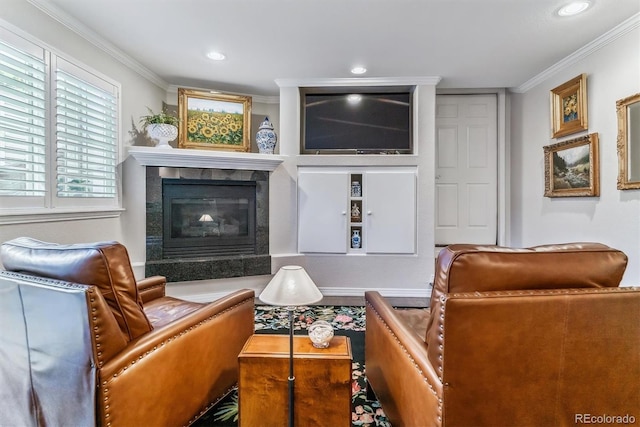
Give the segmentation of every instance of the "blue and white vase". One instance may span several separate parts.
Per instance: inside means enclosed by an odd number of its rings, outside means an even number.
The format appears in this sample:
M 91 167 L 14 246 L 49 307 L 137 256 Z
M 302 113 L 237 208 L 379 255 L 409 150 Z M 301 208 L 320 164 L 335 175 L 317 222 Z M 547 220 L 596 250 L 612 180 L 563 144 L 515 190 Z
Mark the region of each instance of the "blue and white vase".
M 360 182 L 356 181 L 352 181 L 351 186 L 351 197 L 361 197 L 362 195 L 361 185 Z
M 275 132 L 272 124 L 266 116 L 264 122 L 262 122 L 256 135 L 256 143 L 258 147 L 260 153 L 267 154 L 273 154 L 277 141 L 277 136 Z
M 351 238 L 351 247 L 354 249 L 359 249 L 361 246 L 361 241 L 360 230 L 353 230 Z

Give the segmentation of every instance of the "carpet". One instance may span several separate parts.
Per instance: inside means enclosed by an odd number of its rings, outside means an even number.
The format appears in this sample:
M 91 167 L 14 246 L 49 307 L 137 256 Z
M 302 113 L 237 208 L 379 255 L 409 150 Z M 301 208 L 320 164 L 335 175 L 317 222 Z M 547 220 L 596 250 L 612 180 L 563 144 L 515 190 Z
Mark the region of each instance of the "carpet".
M 364 350 L 365 346 L 365 308 L 361 306 L 305 306 L 296 308 L 294 321 L 295 335 L 306 335 L 308 326 L 316 320 L 326 320 L 332 324 L 336 335 L 349 336 L 351 343 L 353 360 L 352 369 L 352 426 L 363 427 L 390 427 L 391 425 L 377 400 L 367 400 Z M 237 389 L 234 389 L 231 393 L 200 418 L 193 426 L 200 427 L 234 427 L 238 425 L 235 417 L 237 413 Z M 265 306 L 256 306 L 255 321 L 255 333 L 284 334 L 289 334 L 288 315 L 285 309 L 279 307 Z

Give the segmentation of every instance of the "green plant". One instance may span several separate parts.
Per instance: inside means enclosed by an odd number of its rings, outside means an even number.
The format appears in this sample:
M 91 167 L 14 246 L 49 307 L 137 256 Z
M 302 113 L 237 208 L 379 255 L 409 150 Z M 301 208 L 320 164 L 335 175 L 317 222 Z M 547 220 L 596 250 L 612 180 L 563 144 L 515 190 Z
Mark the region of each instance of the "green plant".
M 213 418 L 217 421 L 227 421 L 232 420 L 237 423 L 238 419 L 238 399 L 237 388 L 234 388 L 234 390 L 230 400 L 220 405 L 219 409 L 215 413 Z
M 168 124 L 178 126 L 180 119 L 168 113 L 164 110 L 159 113 L 154 113 L 148 106 L 147 108 L 150 114 L 145 116 L 141 116 L 140 122 L 144 128 L 152 124 Z

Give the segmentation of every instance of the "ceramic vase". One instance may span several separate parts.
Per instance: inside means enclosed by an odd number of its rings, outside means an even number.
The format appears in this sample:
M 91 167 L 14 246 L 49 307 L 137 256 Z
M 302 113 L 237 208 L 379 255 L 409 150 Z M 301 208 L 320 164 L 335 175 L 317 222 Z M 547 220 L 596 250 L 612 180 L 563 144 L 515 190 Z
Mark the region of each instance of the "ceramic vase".
M 178 128 L 174 125 L 162 123 L 157 123 L 155 124 L 151 124 L 147 126 L 147 132 L 150 137 L 158 140 L 158 145 L 157 143 L 156 148 L 165 149 L 172 149 L 173 147 L 169 145 L 169 141 L 175 140 L 178 135 Z
M 353 230 L 351 238 L 351 247 L 354 249 L 359 249 L 361 245 L 361 240 L 360 231 L 358 230 Z
M 277 141 L 277 136 L 275 132 L 272 124 L 266 116 L 265 120 L 260 124 L 259 129 L 256 135 L 256 143 L 258 147 L 260 153 L 267 154 L 273 154 Z
M 360 182 L 356 181 L 353 181 L 351 184 L 351 196 L 354 197 L 361 197 L 362 195 Z

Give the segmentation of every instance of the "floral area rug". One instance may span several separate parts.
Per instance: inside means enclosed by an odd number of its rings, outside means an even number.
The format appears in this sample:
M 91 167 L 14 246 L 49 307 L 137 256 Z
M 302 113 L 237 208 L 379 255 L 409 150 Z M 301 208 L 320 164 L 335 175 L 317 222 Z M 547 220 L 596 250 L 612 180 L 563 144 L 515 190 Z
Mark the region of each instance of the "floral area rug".
M 351 341 L 353 361 L 352 368 L 352 426 L 365 427 L 391 427 L 378 401 L 374 400 L 367 400 L 364 353 L 365 308 L 358 306 L 304 306 L 296 308 L 294 320 L 295 335 L 306 335 L 308 326 L 316 320 L 324 320 L 332 323 L 336 335 L 347 335 Z M 235 390 L 210 410 L 193 425 L 199 427 L 237 427 L 237 390 Z M 263 306 L 256 306 L 255 323 L 255 333 L 289 333 L 288 314 L 282 307 Z

